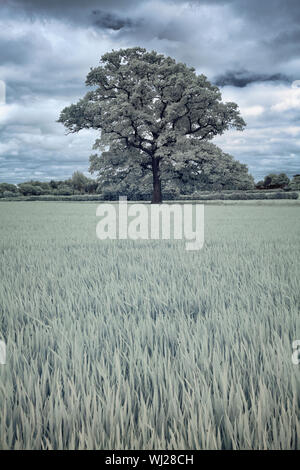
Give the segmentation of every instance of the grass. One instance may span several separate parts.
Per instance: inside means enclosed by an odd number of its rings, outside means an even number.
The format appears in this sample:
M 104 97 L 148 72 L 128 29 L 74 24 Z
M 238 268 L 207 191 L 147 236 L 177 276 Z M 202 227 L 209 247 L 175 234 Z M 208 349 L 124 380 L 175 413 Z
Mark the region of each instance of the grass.
M 268 206 L 214 205 L 205 207 L 205 245 L 201 251 L 187 252 L 182 241 L 100 241 L 95 236 L 97 203 L 1 202 L 0 207 L 0 279 L 0 334 L 7 344 L 7 364 L 0 367 L 0 449 L 299 449 L 299 367 L 292 363 L 292 341 L 299 338 L 299 266 L 300 230 L 299 207 L 280 204 Z

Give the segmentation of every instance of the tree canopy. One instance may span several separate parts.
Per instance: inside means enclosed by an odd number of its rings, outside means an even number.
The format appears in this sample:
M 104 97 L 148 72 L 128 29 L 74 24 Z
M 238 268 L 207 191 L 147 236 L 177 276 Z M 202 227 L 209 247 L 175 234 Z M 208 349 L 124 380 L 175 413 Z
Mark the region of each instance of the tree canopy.
M 200 142 L 206 142 L 231 127 L 242 130 L 245 124 L 235 103 L 231 102 L 223 103 L 219 89 L 210 83 L 204 75 L 197 75 L 195 69 L 156 52 L 138 47 L 108 52 L 102 56 L 100 66 L 91 69 L 86 78 L 86 85 L 96 87 L 76 103 L 64 108 L 60 115 L 59 121 L 65 125 L 69 132 L 77 132 L 85 128 L 92 128 L 101 131 L 100 137 L 96 140 L 94 148 L 104 152 L 109 150 L 110 154 L 127 156 L 129 168 L 133 160 L 138 163 L 142 171 L 152 171 L 153 194 L 151 202 L 158 203 L 162 202 L 161 185 L 161 164 L 172 165 L 190 161 L 198 150 Z
M 162 184 L 166 197 L 171 198 L 180 194 L 189 195 L 196 191 L 225 190 L 245 190 L 254 188 L 254 179 L 249 173 L 246 165 L 242 164 L 210 142 L 201 142 L 191 157 L 186 155 L 186 159 L 180 159 L 172 161 L 162 160 L 160 169 Z M 125 152 L 116 154 L 110 150 L 102 153 L 101 158 L 96 154 L 90 157 L 90 172 L 98 174 L 99 187 L 104 195 L 115 197 L 116 193 L 139 199 L 152 194 L 152 188 L 151 167 L 140 164 L 142 156 L 138 153 L 134 156 L 129 156 Z

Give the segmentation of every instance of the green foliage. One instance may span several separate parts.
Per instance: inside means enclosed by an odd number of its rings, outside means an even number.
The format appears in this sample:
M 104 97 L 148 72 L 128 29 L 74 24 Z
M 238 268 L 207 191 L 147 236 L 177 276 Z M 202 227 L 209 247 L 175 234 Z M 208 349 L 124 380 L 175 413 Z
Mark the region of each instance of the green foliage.
M 196 191 L 188 195 L 179 195 L 171 191 L 165 192 L 166 200 L 181 200 L 179 201 L 192 200 L 206 201 L 215 200 L 230 200 L 234 201 L 247 200 L 267 200 L 290 199 L 298 199 L 298 192 L 256 191 Z M 65 189 L 61 188 L 50 195 L 32 195 L 24 197 L 17 193 L 12 193 L 8 192 L 3 194 L 0 198 L 5 199 L 3 198 L 31 201 L 105 201 L 118 201 L 120 194 L 118 193 L 109 192 L 98 194 L 81 194 L 73 191 L 67 187 Z M 151 193 L 143 194 L 135 192 L 128 200 L 135 201 L 149 201 L 151 198 Z
M 263 187 L 266 189 L 275 189 L 284 188 L 288 186 L 290 181 L 288 177 L 285 173 L 275 174 L 273 173 L 266 176 L 263 183 Z
M 65 184 L 61 185 L 60 184 L 58 188 L 53 190 L 53 194 L 58 195 L 72 195 L 74 192 L 73 188 L 69 185 Z
M 16 185 L 7 183 L 0 183 L 0 195 L 4 193 L 5 192 L 17 193 L 18 191 L 18 189 Z
M 297 175 L 294 175 L 292 180 L 290 181 L 289 188 L 292 190 L 296 191 L 300 191 L 300 176 L 299 174 L 295 174 Z
M 152 178 L 150 168 L 146 168 L 146 162 L 142 155 L 135 151 L 131 150 L 118 155 L 116 155 L 110 151 L 103 152 L 100 158 L 96 153 L 90 157 L 90 171 L 93 173 L 97 172 L 98 176 L 98 187 L 97 191 L 107 199 L 114 199 L 124 195 L 129 199 L 135 200 L 144 199 L 151 199 L 152 187 Z M 135 154 L 132 158 L 128 156 L 128 153 Z M 139 163 L 145 162 L 145 166 Z
M 78 171 L 74 172 L 70 181 L 71 186 L 76 190 L 82 193 L 85 192 L 85 188 L 86 186 L 89 182 L 89 179 L 81 172 Z
M 47 192 L 38 184 L 34 184 L 37 182 L 31 181 L 27 183 L 22 183 L 18 185 L 18 188 L 21 194 L 25 196 L 32 195 L 39 195 L 44 194 Z
M 41 188 L 45 193 L 50 191 L 52 189 L 49 183 L 45 182 L 35 181 L 37 180 L 32 180 L 28 182 L 33 186 Z
M 51 180 L 49 183 L 32 180 L 27 182 L 21 183 L 17 186 L 12 184 L 4 183 L 0 183 L 0 198 L 3 198 L 24 196 L 28 197 L 50 195 L 73 195 L 89 193 L 89 194 L 96 193 L 98 183 L 93 179 L 85 177 L 81 172 L 78 171 L 73 173 L 72 178 L 62 181 L 57 181 Z
M 51 180 L 49 183 L 50 188 L 53 189 L 57 189 L 59 184 L 59 182 L 54 180 Z
M 232 156 L 223 152 L 216 146 L 209 142 L 202 142 L 197 146 L 192 155 L 187 156 L 185 160 L 173 160 L 172 165 L 166 166 L 162 164 L 162 182 L 167 182 L 174 187 L 178 189 L 180 194 L 189 194 L 195 191 L 219 190 L 248 190 L 254 188 L 254 179 L 249 173 L 246 165 L 234 160 Z
M 289 199 L 298 199 L 298 193 L 294 192 L 277 192 L 255 191 L 225 191 L 219 192 L 211 191 L 207 192 L 203 191 L 195 192 L 190 195 L 181 196 L 179 199 L 184 200 L 197 200 L 201 201 L 218 200 L 237 200 L 235 201 L 244 200 L 266 200 Z
M 18 193 L 13 191 L 3 191 L 5 192 L 1 192 L 0 195 L 1 199 L 2 197 L 5 198 L 13 198 L 11 197 L 16 198 L 18 195 Z
M 111 157 L 117 155 L 127 159 L 129 178 L 137 184 L 138 164 L 141 173 L 152 171 L 154 202 L 159 202 L 161 183 L 160 162 L 170 168 L 175 161 L 181 168 L 189 162 L 199 150 L 199 143 L 209 140 L 232 127 L 241 130 L 246 126 L 235 103 L 222 103 L 220 90 L 211 84 L 204 75 L 197 76 L 194 69 L 154 51 L 149 52 L 142 48 L 137 47 L 110 52 L 102 56 L 101 65 L 91 69 L 86 80 L 86 85 L 96 87 L 93 91 L 88 92 L 79 102 L 63 109 L 60 115 L 59 122 L 63 123 L 69 132 L 77 132 L 85 128 L 92 128 L 101 131 L 100 138 L 96 140 L 94 147 L 104 153 L 109 151 Z M 91 168 L 94 172 L 96 165 L 96 155 L 91 158 Z M 122 161 L 122 171 L 126 168 Z M 99 178 L 103 176 L 100 170 Z
M 209 142 L 200 142 L 193 153 L 188 155 L 183 159 L 174 153 L 172 160 L 164 159 L 160 167 L 160 172 L 163 191 L 165 199 L 176 198 L 181 194 L 186 195 L 196 191 L 234 189 L 247 190 L 254 188 L 254 179 L 248 172 L 247 166 L 238 162 L 231 156 L 223 152 L 216 146 Z M 152 184 L 151 167 L 141 155 L 135 151 L 131 151 L 132 157 L 126 152 L 121 155 L 117 155 L 110 151 L 105 151 L 100 157 L 96 154 L 90 157 L 90 169 L 92 173 L 97 172 L 100 191 L 108 197 L 115 197 L 115 195 L 125 195 L 131 199 L 139 199 L 152 194 Z
M 88 180 L 85 184 L 84 188 L 87 193 L 92 194 L 97 192 L 98 188 L 98 182 L 94 180 L 90 179 L 88 179 Z
M 1 410 L 0 429 L 0 449 L 7 449 L 278 449 L 299 449 L 299 376 L 297 367 L 291 361 L 292 341 L 298 337 L 299 307 L 299 209 L 295 207 L 266 207 L 210 206 L 205 209 L 206 224 L 204 249 L 197 252 L 186 252 L 182 241 L 166 241 L 97 240 L 95 236 L 96 204 L 2 203 L 0 207 L 0 237 L 2 262 L 0 266 L 0 298 L 1 338 L 7 342 L 7 366 L 1 366 L 0 395 Z

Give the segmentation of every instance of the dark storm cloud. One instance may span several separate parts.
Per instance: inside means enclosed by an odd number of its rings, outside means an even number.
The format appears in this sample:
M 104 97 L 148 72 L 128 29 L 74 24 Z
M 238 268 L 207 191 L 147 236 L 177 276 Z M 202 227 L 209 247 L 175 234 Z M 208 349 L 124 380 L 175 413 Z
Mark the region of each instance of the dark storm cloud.
M 123 21 L 118 17 L 126 15 L 128 19 L 128 14 L 135 18 L 136 12 L 142 15 L 143 6 L 152 3 L 148 0 L 63 0 L 53 0 L 49 1 L 45 0 L 4 0 L 4 5 L 14 7 L 15 14 L 21 13 L 25 13 L 33 18 L 38 16 L 46 18 L 54 17 L 70 21 L 81 22 L 85 23 L 88 18 L 92 19 L 91 13 L 94 11 L 109 12 L 112 16 L 112 25 L 116 21 Z M 266 32 L 276 25 L 284 24 L 297 25 L 300 20 L 300 9 L 298 0 L 202 0 L 171 0 L 165 3 L 176 4 L 187 4 L 197 6 L 229 7 L 234 11 L 236 16 L 246 18 L 250 21 L 255 23 L 257 28 L 262 26 Z M 106 27 L 106 23 L 104 19 L 104 27 Z M 117 15 L 115 19 L 113 12 Z
M 131 20 L 123 15 L 122 10 L 126 13 L 129 7 L 135 4 L 134 0 L 118 1 L 100 0 L 88 0 L 84 1 L 78 0 L 53 0 L 49 1 L 41 0 L 6 0 L 5 4 L 19 10 L 15 14 L 24 15 L 28 15 L 31 19 L 40 18 L 45 19 L 56 18 L 68 22 L 86 25 L 90 24 L 97 27 L 106 28 L 114 30 L 118 30 L 126 26 L 131 25 Z
M 119 14 L 125 14 L 129 12 L 133 15 L 135 10 L 142 10 L 144 4 L 152 3 L 148 0 L 63 0 L 3 0 L 4 5 L 14 7 L 16 12 L 22 10 L 33 17 L 36 16 L 66 18 L 77 21 L 84 21 L 89 12 L 98 10 L 107 11 L 113 11 Z M 299 0 L 210 0 L 171 0 L 167 3 L 176 4 L 188 4 L 198 6 L 209 6 L 230 7 L 239 17 L 245 17 L 268 30 L 274 26 L 288 22 L 297 25 L 300 20 L 300 15 Z
M 254 74 L 248 71 L 229 71 L 224 74 L 216 77 L 211 81 L 216 85 L 222 87 L 226 86 L 245 87 L 250 83 L 259 82 L 289 82 L 290 80 L 284 75 L 280 73 L 275 74 L 271 75 L 263 74 Z
M 107 12 L 100 10 L 93 10 L 91 17 L 92 24 L 98 27 L 103 28 L 111 29 L 116 31 L 121 29 L 126 26 L 131 27 L 133 23 L 130 19 L 126 18 L 122 18 L 115 14 Z
M 300 5 L 299 0 L 183 0 L 163 0 L 154 3 L 149 0 L 50 0 L 3 0 L 6 7 L 12 7 L 14 15 L 26 15 L 32 19 L 37 18 L 48 19 L 55 18 L 63 22 L 93 27 L 97 29 L 110 30 L 117 32 L 116 39 L 134 43 L 141 43 L 145 47 L 152 40 L 176 42 L 177 59 L 182 60 L 184 55 L 189 63 L 198 61 L 209 62 L 202 57 L 209 46 L 213 64 L 209 64 L 209 72 L 224 73 L 224 69 L 217 71 L 218 62 L 223 67 L 222 57 L 228 48 L 228 59 L 231 63 L 231 69 L 227 65 L 226 70 L 237 70 L 235 62 L 240 61 L 245 68 L 253 72 L 273 76 L 282 72 L 275 69 L 283 62 L 298 55 L 300 36 Z M 199 26 L 191 18 L 189 12 L 198 7 L 203 7 L 204 16 L 197 19 Z M 212 29 L 209 22 L 216 22 L 218 14 L 224 15 L 224 22 L 216 25 L 214 38 L 210 38 Z M 165 7 L 174 5 L 180 8 L 186 5 L 187 9 L 176 15 L 176 10 L 164 12 Z M 170 43 L 166 53 L 172 53 L 173 49 Z M 206 17 L 206 10 L 211 8 L 211 14 Z M 230 56 L 236 48 L 237 53 L 234 57 Z M 240 22 L 240 28 L 235 29 Z

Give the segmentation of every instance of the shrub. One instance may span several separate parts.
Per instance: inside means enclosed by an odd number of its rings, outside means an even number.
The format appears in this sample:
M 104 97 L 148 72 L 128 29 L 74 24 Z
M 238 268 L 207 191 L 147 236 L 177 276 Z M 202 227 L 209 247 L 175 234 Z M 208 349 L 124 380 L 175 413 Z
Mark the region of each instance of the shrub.
M 294 192 L 290 192 L 278 191 L 274 192 L 258 191 L 235 191 L 229 192 L 222 191 L 224 192 L 213 192 L 209 193 L 201 192 L 196 192 L 191 195 L 186 196 L 182 195 L 178 198 L 181 200 L 260 200 L 283 199 L 298 199 L 298 194 Z
M 20 196 L 20 194 L 16 192 L 10 191 L 5 191 L 0 193 L 0 198 L 13 198 L 11 197 L 15 198 L 19 196 Z
M 17 185 L 6 183 L 0 183 L 0 197 L 4 192 L 17 193 L 18 189 L 16 186 Z

